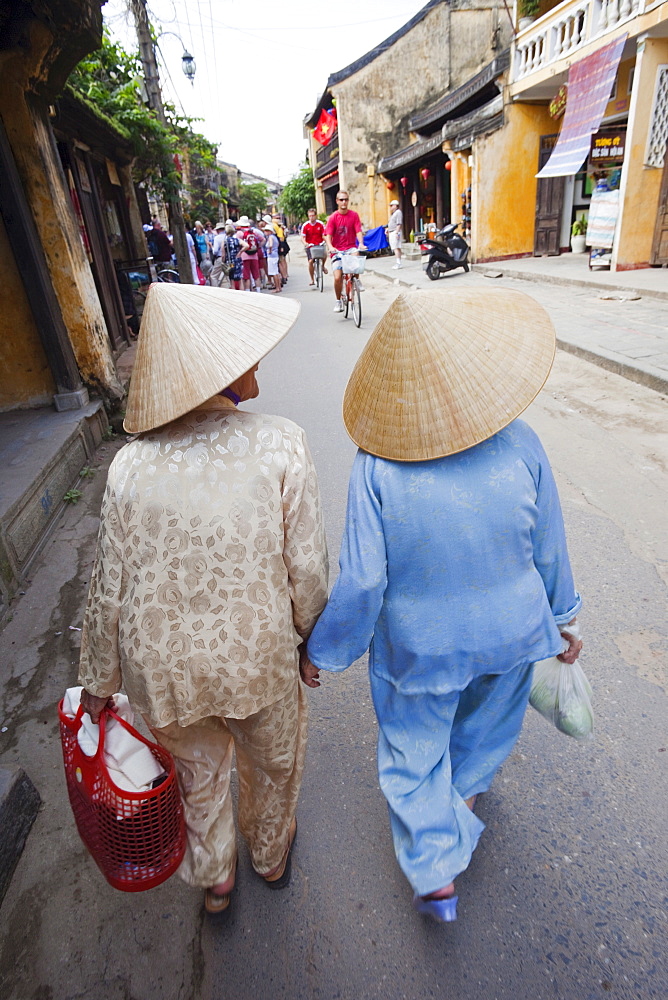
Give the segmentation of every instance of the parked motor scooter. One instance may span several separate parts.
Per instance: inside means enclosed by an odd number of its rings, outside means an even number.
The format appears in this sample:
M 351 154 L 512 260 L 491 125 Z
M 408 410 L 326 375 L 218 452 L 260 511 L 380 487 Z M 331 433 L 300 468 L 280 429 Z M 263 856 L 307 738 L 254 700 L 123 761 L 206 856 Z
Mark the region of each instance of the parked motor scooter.
M 462 267 L 465 272 L 469 271 L 468 257 L 469 247 L 464 238 L 456 231 L 458 224 L 449 224 L 432 237 L 420 238 L 421 251 L 423 255 L 428 255 L 428 260 L 422 265 L 431 280 L 437 280 L 443 273 Z

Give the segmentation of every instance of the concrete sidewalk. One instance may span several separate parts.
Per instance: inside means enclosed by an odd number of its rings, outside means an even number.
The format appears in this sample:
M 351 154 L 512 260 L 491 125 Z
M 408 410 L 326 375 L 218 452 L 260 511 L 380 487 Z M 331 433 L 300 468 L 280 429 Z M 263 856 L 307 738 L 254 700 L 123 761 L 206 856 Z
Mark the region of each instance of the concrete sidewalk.
M 668 270 L 648 269 L 626 272 L 588 271 L 586 255 L 567 254 L 560 257 L 519 259 L 506 262 L 472 266 L 472 272 L 454 271 L 435 282 L 430 281 L 423 269 L 422 260 L 404 258 L 402 269 L 394 269 L 394 256 L 367 259 L 366 270 L 402 287 L 449 289 L 464 284 L 482 288 L 494 284 L 517 288 L 533 296 L 549 311 L 555 325 L 558 346 L 611 371 L 668 395 Z

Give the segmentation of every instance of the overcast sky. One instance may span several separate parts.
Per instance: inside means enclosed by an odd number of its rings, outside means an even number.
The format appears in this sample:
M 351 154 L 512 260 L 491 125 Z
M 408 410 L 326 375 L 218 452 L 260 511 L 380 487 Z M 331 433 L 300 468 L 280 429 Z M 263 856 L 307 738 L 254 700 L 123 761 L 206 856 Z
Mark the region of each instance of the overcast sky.
M 426 4 L 425 0 L 204 0 L 148 0 L 149 16 L 158 32 L 175 32 L 196 61 L 197 69 L 194 85 L 190 84 L 181 70 L 182 45 L 178 38 L 166 33 L 158 44 L 163 95 L 190 116 L 204 119 L 195 128 L 219 146 L 219 158 L 236 164 L 240 169 L 284 183 L 296 173 L 307 149 L 302 130 L 303 117 L 314 109 L 330 74 L 348 65 L 397 30 Z M 110 0 L 103 8 L 106 25 L 126 48 L 136 47 L 135 27 L 124 0 Z

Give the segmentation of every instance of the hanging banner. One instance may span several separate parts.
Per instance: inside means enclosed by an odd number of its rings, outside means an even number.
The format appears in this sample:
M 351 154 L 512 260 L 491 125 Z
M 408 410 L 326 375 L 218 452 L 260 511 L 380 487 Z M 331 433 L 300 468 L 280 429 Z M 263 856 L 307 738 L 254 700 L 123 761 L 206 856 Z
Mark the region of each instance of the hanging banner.
M 586 243 L 593 248 L 601 248 L 612 249 L 619 210 L 619 190 L 601 190 L 597 188 L 592 194 L 588 218 L 586 237 Z
M 598 130 L 610 96 L 627 35 L 626 33 L 569 68 L 566 109 L 562 129 L 555 147 L 548 161 L 536 176 L 540 178 L 571 175 L 578 172 L 589 153 L 591 135 Z

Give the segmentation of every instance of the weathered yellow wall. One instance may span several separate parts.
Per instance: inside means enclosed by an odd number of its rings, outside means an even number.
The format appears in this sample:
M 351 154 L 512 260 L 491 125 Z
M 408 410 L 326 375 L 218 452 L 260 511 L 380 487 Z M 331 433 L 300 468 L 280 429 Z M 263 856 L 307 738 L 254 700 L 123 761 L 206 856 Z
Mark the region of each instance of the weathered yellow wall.
M 129 237 L 132 242 L 131 251 L 133 257 L 138 259 L 147 256 L 148 250 L 143 234 L 142 221 L 133 181 L 131 166 L 118 166 L 118 174 L 122 184 L 123 194 L 127 204 L 130 222 L 130 232 Z
M 635 65 L 635 56 L 620 62 L 616 79 L 616 90 L 615 97 L 607 103 L 604 115 L 604 117 L 621 114 L 629 110 L 630 102 L 630 95 L 628 87 L 629 83 L 629 76 Z
M 33 22 L 31 29 L 31 46 L 28 52 L 14 50 L 4 53 L 1 64 L 0 111 L 23 185 L 38 231 L 52 282 L 83 380 L 110 398 L 122 398 L 123 388 L 117 375 L 102 310 L 89 264 L 84 253 L 53 137 L 47 123 L 46 110 L 36 102 L 32 107 L 25 98 L 35 78 L 39 76 L 42 61 L 48 51 L 52 36 L 40 22 Z
M 470 150 L 455 152 L 449 151 L 451 162 L 451 222 L 456 223 L 461 223 L 463 215 L 462 208 L 462 196 L 471 183 L 471 171 L 468 162 Z
M 350 192 L 352 206 L 360 215 L 365 229 L 385 222 L 387 197 L 383 190 L 383 178 L 378 178 L 370 189 L 366 166 L 376 167 L 381 158 L 396 152 L 410 143 L 407 124 L 410 117 L 469 79 L 495 56 L 490 44 L 498 13 L 488 0 L 459 0 L 455 8 L 446 3 L 438 5 L 389 49 L 352 75 L 331 88 L 337 102 L 340 150 L 340 185 Z M 509 44 L 510 30 L 506 16 L 497 21 L 501 28 L 500 46 Z
M 22 281 L 17 269 L 11 245 L 3 222 L 0 217 L 0 283 L 3 305 L 0 323 L 0 368 L 2 375 L 0 382 L 0 411 L 22 406 L 27 407 L 51 404 L 55 388 Z
M 627 143 L 620 195 L 621 208 L 612 267 L 621 269 L 648 265 L 650 257 L 658 207 L 662 169 L 643 166 L 658 64 L 668 62 L 668 39 L 647 39 L 639 43 L 627 135 Z
M 505 106 L 506 125 L 490 136 L 478 138 L 474 144 L 472 232 L 472 256 L 476 260 L 531 253 L 534 247 L 534 240 L 539 144 L 539 136 L 558 132 L 558 124 L 550 118 L 546 106 L 516 103 Z

